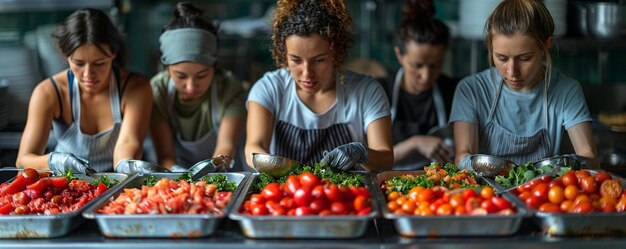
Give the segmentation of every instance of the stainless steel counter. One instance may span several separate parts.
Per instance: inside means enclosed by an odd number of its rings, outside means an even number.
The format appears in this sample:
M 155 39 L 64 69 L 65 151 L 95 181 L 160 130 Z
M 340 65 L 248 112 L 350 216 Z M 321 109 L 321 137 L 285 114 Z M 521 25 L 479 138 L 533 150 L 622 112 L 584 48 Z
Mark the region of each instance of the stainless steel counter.
M 95 222 L 88 220 L 74 231 L 67 236 L 54 239 L 34 239 L 14 240 L 0 239 L 0 248 L 148 248 L 152 249 L 165 248 L 185 249 L 190 248 L 277 248 L 376 248 L 380 249 L 391 248 L 505 248 L 509 249 L 520 248 L 606 248 L 610 247 L 619 248 L 626 248 L 626 236 L 560 237 L 548 237 L 541 235 L 535 227 L 529 222 L 525 221 L 520 231 L 516 235 L 503 237 L 485 237 L 407 238 L 398 235 L 391 221 L 379 219 L 369 225 L 365 235 L 359 239 L 336 240 L 279 239 L 263 240 L 247 239 L 241 232 L 238 224 L 231 220 L 225 220 L 212 237 L 193 239 L 124 239 L 108 238 L 101 235 Z

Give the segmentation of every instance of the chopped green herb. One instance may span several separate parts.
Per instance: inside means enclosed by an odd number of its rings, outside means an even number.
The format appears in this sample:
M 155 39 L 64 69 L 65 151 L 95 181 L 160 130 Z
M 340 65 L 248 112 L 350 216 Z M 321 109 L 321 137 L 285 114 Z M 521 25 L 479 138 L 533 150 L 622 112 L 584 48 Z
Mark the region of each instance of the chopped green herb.
M 212 184 L 216 186 L 218 191 L 233 192 L 234 192 L 238 185 L 234 182 L 230 182 L 225 175 L 219 174 L 215 174 L 217 175 L 209 176 L 205 176 L 200 179 L 203 180 L 207 182 L 208 184 Z
M 111 180 L 107 175 L 103 175 L 98 179 L 93 181 L 89 184 L 96 186 L 95 185 L 102 183 L 108 188 L 109 188 L 114 185 L 116 185 L 119 181 L 115 179 Z
M 145 181 L 144 185 L 149 187 L 154 186 L 157 182 L 158 181 L 156 177 L 153 175 L 148 176 L 145 180 Z

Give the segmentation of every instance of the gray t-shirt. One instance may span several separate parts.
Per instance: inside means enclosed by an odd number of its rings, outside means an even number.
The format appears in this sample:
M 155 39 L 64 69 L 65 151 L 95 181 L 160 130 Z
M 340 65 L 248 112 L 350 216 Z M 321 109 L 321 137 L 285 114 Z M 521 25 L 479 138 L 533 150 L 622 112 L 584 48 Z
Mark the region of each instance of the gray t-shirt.
M 285 67 L 268 73 L 256 82 L 250 91 L 247 102 L 255 102 L 263 106 L 274 115 L 274 129 L 269 153 L 277 154 L 299 160 L 304 163 L 312 163 L 320 160 L 324 150 L 330 150 L 343 143 L 356 141 L 366 143 L 366 131 L 369 124 L 376 120 L 390 115 L 389 104 L 382 87 L 373 79 L 367 76 L 349 71 L 344 71 L 345 79 L 343 84 L 337 84 L 337 100 L 326 112 L 318 114 L 313 112 L 301 101 L 296 92 L 296 83 L 294 79 Z
M 575 125 L 592 120 L 587 107 L 584 95 L 579 83 L 575 80 L 566 76 L 557 70 L 553 68 L 548 91 L 548 103 L 547 107 L 548 125 L 547 129 L 552 146 L 554 155 L 559 155 L 560 145 L 564 131 Z M 503 84 L 500 98 L 497 105 L 492 122 L 496 122 L 510 132 L 524 136 L 530 136 L 545 126 L 543 111 L 543 100 L 544 82 L 542 81 L 528 92 L 513 91 Z M 486 125 L 490 110 L 496 95 L 496 90 L 502 79 L 495 68 L 491 68 L 465 78 L 459 83 L 455 93 L 449 123 L 461 121 L 478 124 L 480 135 Z

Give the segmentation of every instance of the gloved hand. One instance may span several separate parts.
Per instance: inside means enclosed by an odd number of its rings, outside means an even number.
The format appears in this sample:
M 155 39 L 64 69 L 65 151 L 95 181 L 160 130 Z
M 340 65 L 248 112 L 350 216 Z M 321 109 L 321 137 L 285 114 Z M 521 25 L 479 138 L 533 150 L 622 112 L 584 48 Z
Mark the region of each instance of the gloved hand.
M 115 171 L 118 173 L 123 173 L 127 174 L 136 173 L 145 173 L 162 172 L 167 170 L 162 168 L 158 165 L 146 161 L 129 159 L 123 159 L 118 162 L 115 167 Z
M 187 172 L 188 170 L 189 169 L 182 166 L 175 164 L 169 169 L 172 172 Z
M 363 163 L 367 161 L 368 150 L 362 143 L 358 142 L 353 142 L 351 143 L 345 144 L 337 147 L 329 152 L 325 151 L 324 156 L 320 162 L 320 164 L 329 166 L 338 169 L 345 171 L 351 169 L 355 164 L 359 163 Z
M 89 163 L 87 160 L 74 156 L 73 154 L 61 152 L 50 152 L 48 159 L 48 167 L 56 174 L 64 174 L 71 169 L 76 173 L 86 174 L 89 171 L 94 171 L 89 167 Z
M 471 165 L 471 154 L 470 156 L 469 154 L 464 156 L 457 167 L 460 169 L 474 170 L 473 169 Z

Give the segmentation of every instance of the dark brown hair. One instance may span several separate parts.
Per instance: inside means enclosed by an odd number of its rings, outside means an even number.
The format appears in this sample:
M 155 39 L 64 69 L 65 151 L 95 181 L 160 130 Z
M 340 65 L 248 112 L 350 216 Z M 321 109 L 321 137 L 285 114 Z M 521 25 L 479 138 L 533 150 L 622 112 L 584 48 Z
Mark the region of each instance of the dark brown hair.
M 333 59 L 335 72 L 341 75 L 341 71 L 349 50 L 353 44 L 352 31 L 352 21 L 345 4 L 343 0 L 278 0 L 276 9 L 273 14 L 272 39 L 273 45 L 272 50 L 272 54 L 278 67 L 283 67 L 287 66 L 285 41 L 288 36 L 293 35 L 305 37 L 314 34 L 318 34 L 330 43 Z
M 218 29 L 212 22 L 210 18 L 204 15 L 204 11 L 193 4 L 189 2 L 179 2 L 176 6 L 176 8 L 173 12 L 173 19 L 166 25 L 164 27 L 162 31 L 164 32 L 170 30 L 185 28 L 193 28 L 202 29 L 217 35 Z
M 395 33 L 394 39 L 396 45 L 404 55 L 406 51 L 406 44 L 411 41 L 421 44 L 442 45 L 446 48 L 449 44 L 450 36 L 448 27 L 441 21 L 433 18 L 435 11 L 435 7 L 432 0 L 406 0 L 403 6 L 402 11 L 405 19 L 401 23 Z
M 109 55 L 109 53 L 101 46 L 105 45 L 109 48 L 111 53 L 116 54 L 116 59 L 112 62 L 117 66 L 123 68 L 126 64 L 126 52 L 122 36 L 110 19 L 105 13 L 96 9 L 84 8 L 78 10 L 71 14 L 59 28 L 53 33 L 53 37 L 58 40 L 58 46 L 62 53 L 67 57 L 71 56 L 75 51 L 79 47 L 86 44 L 92 44 L 98 48 L 102 53 Z

